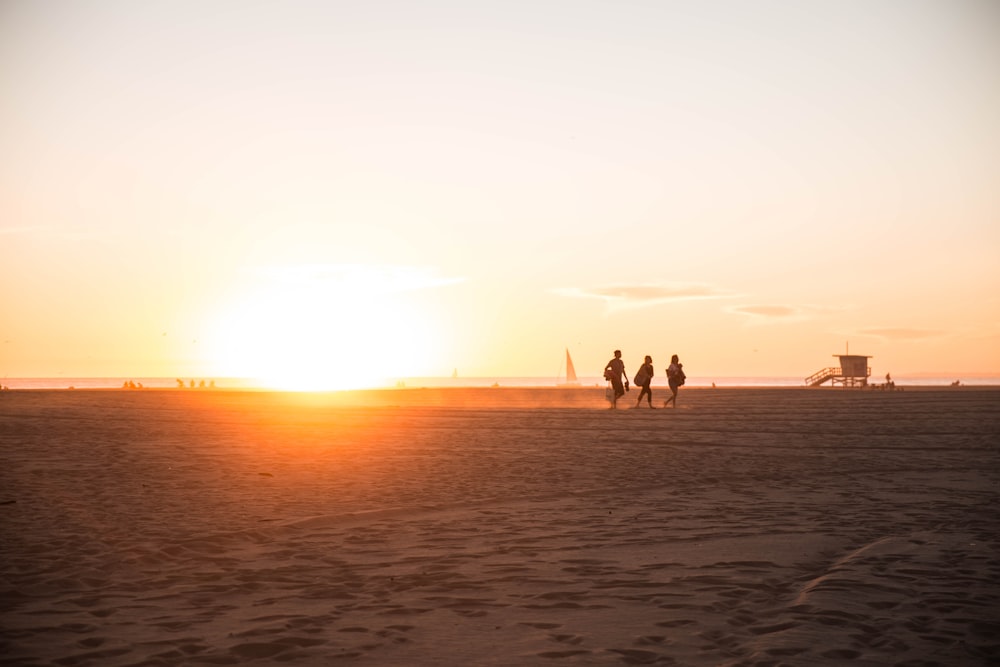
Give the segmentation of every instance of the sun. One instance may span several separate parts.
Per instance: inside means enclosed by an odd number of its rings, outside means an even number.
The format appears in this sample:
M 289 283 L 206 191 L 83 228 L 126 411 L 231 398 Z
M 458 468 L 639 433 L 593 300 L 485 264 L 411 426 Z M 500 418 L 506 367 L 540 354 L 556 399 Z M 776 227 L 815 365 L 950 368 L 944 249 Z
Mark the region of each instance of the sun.
M 411 290 L 403 289 L 398 280 L 378 270 L 340 267 L 336 270 L 295 267 L 268 271 L 264 281 L 259 281 L 221 310 L 212 326 L 211 362 L 222 376 L 247 378 L 264 387 L 296 391 L 323 391 L 387 386 L 399 378 L 426 375 L 433 362 L 435 337 L 425 312 L 419 308 Z

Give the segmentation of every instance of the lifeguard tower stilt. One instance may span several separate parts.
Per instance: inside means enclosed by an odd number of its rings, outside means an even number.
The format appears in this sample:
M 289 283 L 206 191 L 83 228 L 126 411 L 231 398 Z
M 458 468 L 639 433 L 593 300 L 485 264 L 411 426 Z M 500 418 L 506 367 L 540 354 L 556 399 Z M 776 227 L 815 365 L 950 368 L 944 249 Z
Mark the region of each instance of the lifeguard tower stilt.
M 805 379 L 806 386 L 817 387 L 829 381 L 834 386 L 840 385 L 844 387 L 865 387 L 868 383 L 868 378 L 871 373 L 871 369 L 868 365 L 868 360 L 872 356 L 843 354 L 845 355 L 832 355 L 839 358 L 841 364 L 837 367 L 829 367 L 818 371 Z

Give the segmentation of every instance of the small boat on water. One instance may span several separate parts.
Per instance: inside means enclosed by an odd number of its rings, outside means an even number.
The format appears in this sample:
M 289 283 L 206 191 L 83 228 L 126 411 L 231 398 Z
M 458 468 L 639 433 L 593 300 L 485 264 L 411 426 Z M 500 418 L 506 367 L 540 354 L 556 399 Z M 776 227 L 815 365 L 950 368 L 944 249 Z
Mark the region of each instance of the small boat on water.
M 567 347 L 565 354 L 566 354 L 566 378 L 564 383 L 560 383 L 556 386 L 565 387 L 576 387 L 580 386 L 570 354 Z

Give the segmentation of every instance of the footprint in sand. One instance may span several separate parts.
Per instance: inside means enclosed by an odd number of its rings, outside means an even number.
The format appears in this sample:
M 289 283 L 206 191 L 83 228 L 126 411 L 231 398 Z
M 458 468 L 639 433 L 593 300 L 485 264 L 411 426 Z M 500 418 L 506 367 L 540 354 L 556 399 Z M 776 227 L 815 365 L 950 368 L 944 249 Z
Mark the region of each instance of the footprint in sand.
M 551 659 L 571 658 L 577 656 L 589 654 L 591 652 L 587 650 L 580 649 L 576 650 L 556 651 L 550 651 L 540 652 L 537 654 L 539 657 Z

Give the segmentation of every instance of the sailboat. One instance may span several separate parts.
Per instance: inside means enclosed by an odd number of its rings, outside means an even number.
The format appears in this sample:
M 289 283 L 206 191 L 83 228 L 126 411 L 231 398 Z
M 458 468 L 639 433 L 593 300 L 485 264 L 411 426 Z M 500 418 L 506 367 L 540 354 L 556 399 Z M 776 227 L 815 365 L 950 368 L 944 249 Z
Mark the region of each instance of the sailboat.
M 566 352 L 566 382 L 557 385 L 563 387 L 569 387 L 580 386 L 570 354 L 567 347 Z

